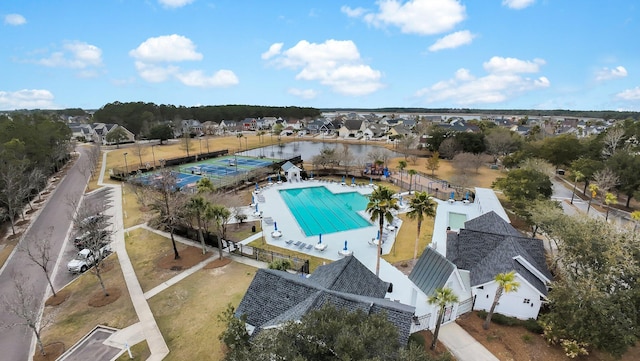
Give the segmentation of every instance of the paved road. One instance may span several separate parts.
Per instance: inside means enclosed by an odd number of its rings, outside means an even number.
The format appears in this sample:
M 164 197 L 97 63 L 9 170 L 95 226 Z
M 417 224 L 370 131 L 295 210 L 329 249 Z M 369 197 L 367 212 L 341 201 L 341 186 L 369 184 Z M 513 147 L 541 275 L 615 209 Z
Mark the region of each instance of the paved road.
M 50 269 L 58 256 L 70 227 L 72 210 L 67 200 L 71 199 L 77 202 L 80 198 L 88 181 L 88 176 L 79 171 L 79 167 L 87 164 L 88 158 L 83 147 L 77 148 L 81 154 L 80 158 L 68 171 L 66 176 L 61 182 L 26 234 L 25 239 L 41 237 L 49 227 L 53 227 L 53 232 L 51 236 L 51 251 L 52 259 Z M 36 302 L 40 308 L 47 284 L 42 270 L 33 266 L 22 252 L 15 252 L 12 258 L 6 262 L 6 266 L 0 276 L 0 287 L 2 294 L 11 299 L 15 293 L 13 282 L 15 275 L 21 274 L 22 282 L 27 290 L 31 291 Z M 33 334 L 31 330 L 23 326 L 12 327 L 0 329 L 0 348 L 3 360 L 12 360 L 18 361 L 31 359 L 29 353 Z M 0 324 L 9 324 L 22 321 L 2 308 L 0 312 Z

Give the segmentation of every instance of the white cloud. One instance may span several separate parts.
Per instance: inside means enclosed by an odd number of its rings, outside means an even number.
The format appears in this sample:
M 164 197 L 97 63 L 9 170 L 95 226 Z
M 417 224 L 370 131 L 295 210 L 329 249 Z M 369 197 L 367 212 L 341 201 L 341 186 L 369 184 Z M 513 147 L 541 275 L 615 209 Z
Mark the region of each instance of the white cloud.
M 377 2 L 378 6 L 378 12 L 369 12 L 360 8 L 353 9 L 346 6 L 341 7 L 341 11 L 352 17 L 361 17 L 367 23 L 376 27 L 396 26 L 404 33 L 410 33 L 422 35 L 431 35 L 449 31 L 466 18 L 465 7 L 457 0 L 410 0 L 404 3 L 399 0 L 381 0 Z
M 632 89 L 627 89 L 617 94 L 616 95 L 617 98 L 625 100 L 640 100 L 640 87 L 636 87 Z
M 218 71 L 211 76 L 206 76 L 203 71 L 199 70 L 191 71 L 183 73 L 176 73 L 175 77 L 185 85 L 189 86 L 204 87 L 226 87 L 239 84 L 239 80 L 233 71 L 223 69 Z
M 135 61 L 135 66 L 141 78 L 149 82 L 156 83 L 164 82 L 179 71 L 179 68 L 176 66 L 159 66 L 154 64 L 150 64 L 139 61 Z
M 78 75 L 81 77 L 94 77 L 98 75 L 96 68 L 102 67 L 102 50 L 98 47 L 84 42 L 76 41 L 65 43 L 60 51 L 54 51 L 48 56 L 35 61 L 38 64 L 50 67 L 61 67 L 75 69 L 79 70 Z
M 268 51 L 267 51 L 260 55 L 262 59 L 265 60 L 269 59 L 276 55 L 280 54 L 283 44 L 284 43 L 274 43 L 269 47 Z
M 291 88 L 287 90 L 289 94 L 299 97 L 306 100 L 313 99 L 318 95 L 317 91 L 313 89 L 305 89 Z
M 349 17 L 359 17 L 366 13 L 366 9 L 360 7 L 354 8 L 352 8 L 346 5 L 341 7 L 340 11 L 344 13 Z
M 467 69 L 458 69 L 453 78 L 436 83 L 431 86 L 418 90 L 416 96 L 426 98 L 427 102 L 449 102 L 465 106 L 477 104 L 501 103 L 526 92 L 549 87 L 551 82 L 544 76 L 536 78 L 523 77 L 520 73 L 535 73 L 539 71 L 539 66 L 545 63 L 543 59 L 536 59 L 532 61 L 528 61 L 512 58 L 494 57 L 482 65 L 488 74 L 481 77 L 476 77 Z
M 52 109 L 57 107 L 53 102 L 54 96 L 50 91 L 42 89 L 24 89 L 14 92 L 0 91 L 0 109 L 3 110 L 30 109 Z
M 142 43 L 135 49 L 129 52 L 130 56 L 136 59 L 135 66 L 141 78 L 149 82 L 156 83 L 164 82 L 172 79 L 176 79 L 186 86 L 199 87 L 226 87 L 238 84 L 239 80 L 233 71 L 224 69 L 219 70 L 208 76 L 204 70 L 197 70 L 183 71 L 179 66 L 170 64 L 185 61 L 199 61 L 203 59 L 203 55 L 197 52 L 195 44 L 189 39 L 180 35 L 174 35 L 162 36 L 148 39 Z
M 509 7 L 509 8 L 518 10 L 523 9 L 531 5 L 536 1 L 534 0 L 503 0 L 501 5 L 505 6 Z
M 322 43 L 310 43 L 305 40 L 299 41 L 295 46 L 282 52 L 272 60 L 271 64 L 281 68 L 287 68 L 299 71 L 296 76 L 297 80 L 317 81 L 329 87 L 335 92 L 346 95 L 362 95 L 369 94 L 378 90 L 383 86 L 380 81 L 382 75 L 380 71 L 373 69 L 369 66 L 364 64 L 355 44 L 349 40 L 342 41 L 330 39 Z
M 169 35 L 149 38 L 138 46 L 136 49 L 130 51 L 129 55 L 140 61 L 149 62 L 175 62 L 201 60 L 204 56 L 197 52 L 195 44 L 190 39 L 180 35 L 173 34 Z
M 23 15 L 17 14 L 6 14 L 4 18 L 4 23 L 8 25 L 18 26 L 21 25 L 25 24 L 27 22 Z
M 486 71 L 490 73 L 535 73 L 539 71 L 539 66 L 545 64 L 545 61 L 541 59 L 535 59 L 532 61 L 527 61 L 514 58 L 507 58 L 494 56 L 487 62 L 483 63 L 483 66 Z
M 472 40 L 477 36 L 468 31 L 469 30 L 465 30 L 449 34 L 444 37 L 439 39 L 432 45 L 427 50 L 434 52 L 445 49 L 450 49 L 459 47 L 459 46 L 471 44 Z
M 602 81 L 626 77 L 628 74 L 626 69 L 622 66 L 618 66 L 612 69 L 605 67 L 595 72 L 595 77 L 597 81 Z
M 158 1 L 163 7 L 170 8 L 177 8 L 182 7 L 189 4 L 193 2 L 195 0 L 158 0 Z

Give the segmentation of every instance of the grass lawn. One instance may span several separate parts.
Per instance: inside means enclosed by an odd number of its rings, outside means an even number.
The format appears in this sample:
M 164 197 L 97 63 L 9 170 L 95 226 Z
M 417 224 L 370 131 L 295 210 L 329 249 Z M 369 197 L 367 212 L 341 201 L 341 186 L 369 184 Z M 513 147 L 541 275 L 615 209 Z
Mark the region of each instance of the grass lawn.
M 44 309 L 44 318 L 53 317 L 53 323 L 42 332 L 44 344 L 62 341 L 67 349 L 89 332 L 97 325 L 103 325 L 121 329 L 136 323 L 138 319 L 132 304 L 116 254 L 112 254 L 105 262 L 110 262 L 114 268 L 102 273 L 106 288 L 118 288 L 121 292 L 120 297 L 113 303 L 100 307 L 90 307 L 88 303 L 93 294 L 97 292 L 102 292 L 97 277 L 89 271 L 82 275 L 74 282 L 64 288 L 70 292 L 69 299 L 57 306 L 49 306 Z
M 499 170 L 493 170 L 486 166 L 480 167 L 477 174 L 474 172 L 471 173 L 470 182 L 473 186 L 485 188 L 490 188 L 494 180 L 505 175 Z M 434 176 L 440 179 L 449 181 L 456 175 L 456 171 L 453 167 L 451 161 L 440 159 L 439 165 L 439 169 L 434 172 Z M 412 168 L 431 176 L 431 171 L 426 168 L 426 163 L 429 158 L 417 158 L 416 164 L 410 161 L 407 161 L 407 167 L 405 168 L 405 172 Z M 389 168 L 397 172 L 397 166 L 399 161 L 404 160 L 404 156 L 399 158 L 394 158 L 389 161 Z
M 3 246 L 4 246 L 0 251 L 0 268 L 2 267 L 16 246 L 19 239 L 20 238 L 13 238 L 15 239 L 3 241 Z
M 174 254 L 170 239 L 144 229 L 136 229 L 125 233 L 125 241 L 127 252 L 130 258 L 143 292 L 147 292 L 163 282 L 179 274 L 181 271 L 174 271 L 157 267 L 158 261 L 165 256 Z M 190 247 L 178 242 L 177 243 L 178 253 Z
M 197 272 L 150 299 L 149 304 L 170 351 L 165 360 L 223 360 L 223 352 L 222 345 L 217 336 L 226 328 L 225 324 L 218 321 L 217 316 L 223 312 L 229 303 L 237 307 L 255 274 L 256 269 L 236 262 L 232 262 L 223 267 L 211 269 L 204 269 Z
M 392 251 L 388 255 L 384 255 L 382 258 L 392 264 L 413 259 L 415 245 L 415 241 L 417 229 L 417 221 L 411 219 L 404 213 L 399 215 L 399 218 L 403 220 L 402 226 L 398 232 Z M 421 233 L 418 246 L 418 258 L 431 241 L 433 235 L 434 219 L 426 216 L 421 225 Z
M 129 186 L 125 185 L 122 189 L 123 209 L 123 215 L 124 227 L 125 229 L 136 225 L 142 224 L 149 220 L 154 214 L 154 212 L 150 210 L 143 211 L 134 192 L 130 190 Z
M 135 345 L 129 347 L 133 358 L 130 358 L 128 352 L 123 353 L 121 356 L 116 359 L 116 361 L 132 361 L 130 360 L 138 361 L 142 361 L 147 360 L 151 353 L 146 340 L 145 340 Z

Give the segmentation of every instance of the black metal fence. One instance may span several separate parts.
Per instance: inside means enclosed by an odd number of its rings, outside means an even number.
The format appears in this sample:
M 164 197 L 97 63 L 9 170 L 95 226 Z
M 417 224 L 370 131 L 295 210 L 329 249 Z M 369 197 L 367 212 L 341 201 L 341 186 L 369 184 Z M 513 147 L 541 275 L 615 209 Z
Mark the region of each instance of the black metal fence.
M 288 260 L 291 264 L 293 269 L 301 273 L 309 274 L 309 260 L 279 253 L 277 252 L 265 250 L 258 248 L 231 241 L 227 241 L 228 245 L 228 252 L 245 257 L 268 263 L 279 260 Z

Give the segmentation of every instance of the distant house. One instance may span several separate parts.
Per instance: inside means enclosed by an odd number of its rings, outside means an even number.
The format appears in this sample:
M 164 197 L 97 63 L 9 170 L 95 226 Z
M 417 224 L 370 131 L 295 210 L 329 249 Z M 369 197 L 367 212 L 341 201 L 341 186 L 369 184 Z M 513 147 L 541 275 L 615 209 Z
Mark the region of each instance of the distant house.
M 238 122 L 234 120 L 222 120 L 220 123 L 220 129 L 222 129 L 222 133 L 240 131 L 241 129 Z
M 95 133 L 95 141 L 100 143 L 104 145 L 109 145 L 116 144 L 113 142 L 107 142 L 107 135 L 112 132 L 119 128 L 123 129 L 127 139 L 120 141 L 120 144 L 134 142 L 135 140 L 135 135 L 124 127 L 117 124 L 103 123 L 92 123 L 92 128 Z
M 74 123 L 69 123 L 69 127 L 72 133 L 72 139 L 78 139 L 90 142 L 94 142 L 98 140 L 95 132 L 90 124 Z
M 352 119 L 350 118 L 345 120 L 342 126 L 338 131 L 339 137 L 344 138 L 356 138 L 362 136 L 362 132 L 363 132 L 365 128 L 364 121 L 360 119 Z
M 414 311 L 414 307 L 391 301 L 384 298 L 390 283 L 383 282 L 353 256 L 348 256 L 340 260 L 319 267 L 308 278 L 282 271 L 266 269 L 259 269 L 235 312 L 237 317 L 246 316 L 247 331 L 253 336 L 266 329 L 282 326 L 286 322 L 299 320 L 310 311 L 320 309 L 323 305 L 328 304 L 351 311 L 361 310 L 368 314 L 384 313 L 389 321 L 397 328 L 400 345 L 407 345 Z
M 180 123 L 180 131 L 181 133 L 176 136 L 181 136 L 184 134 L 193 134 L 197 136 L 203 135 L 204 134 L 203 127 L 202 123 L 198 120 L 193 119 L 190 119 L 186 120 L 181 120 Z
M 491 211 L 464 223 L 464 228 L 457 232 L 451 232 L 447 234 L 446 258 L 460 269 L 461 273 L 468 272 L 471 291 L 473 298 L 473 310 L 490 310 L 498 284 L 493 280 L 497 274 L 514 271 L 520 286 L 517 292 L 504 293 L 495 312 L 522 319 L 537 318 L 540 309 L 548 294 L 548 286 L 552 278 L 547 266 L 544 247 L 540 239 L 525 237 L 495 212 Z

